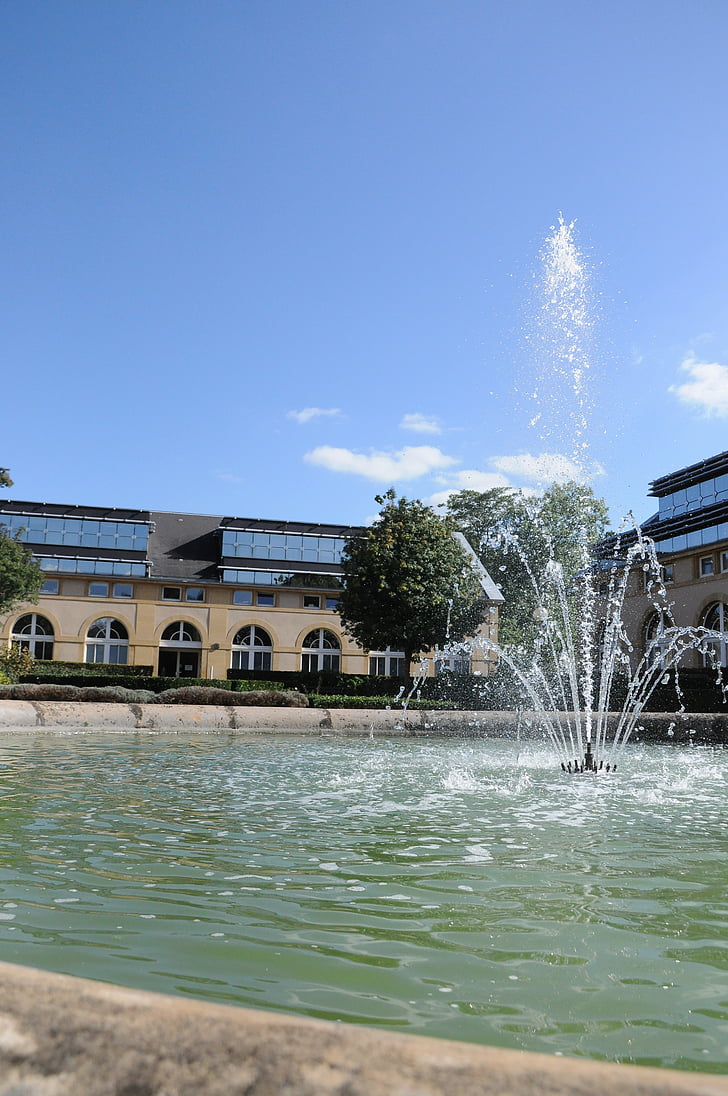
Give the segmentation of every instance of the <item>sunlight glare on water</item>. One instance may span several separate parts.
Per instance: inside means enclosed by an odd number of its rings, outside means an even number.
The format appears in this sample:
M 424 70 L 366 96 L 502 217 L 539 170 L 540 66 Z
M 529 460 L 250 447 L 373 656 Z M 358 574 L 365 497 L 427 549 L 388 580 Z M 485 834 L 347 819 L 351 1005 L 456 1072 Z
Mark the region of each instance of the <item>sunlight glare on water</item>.
M 0 936 L 4 960 L 164 992 L 520 1049 L 717 1072 L 728 1069 L 728 916 L 725 800 L 727 755 L 723 751 L 631 746 L 618 776 L 565 777 L 545 747 L 508 741 L 316 739 L 211 735 L 6 735 L 0 745 L 3 824 L 0 833 Z

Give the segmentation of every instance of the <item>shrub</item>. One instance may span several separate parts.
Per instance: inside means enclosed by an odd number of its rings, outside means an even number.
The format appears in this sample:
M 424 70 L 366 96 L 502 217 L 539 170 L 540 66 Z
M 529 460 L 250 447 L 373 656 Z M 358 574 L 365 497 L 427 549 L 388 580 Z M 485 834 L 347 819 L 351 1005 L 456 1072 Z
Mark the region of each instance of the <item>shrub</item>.
M 250 690 L 241 692 L 192 685 L 165 690 L 154 698 L 154 703 L 165 704 L 215 704 L 229 706 L 274 706 L 303 707 L 308 705 L 307 699 L 301 694 L 278 689 L 260 690 Z
M 399 703 L 394 703 L 392 696 L 360 696 L 309 694 L 308 701 L 312 707 L 328 709 L 365 709 L 403 711 L 403 706 Z M 458 710 L 460 706 L 453 702 L 422 699 L 413 699 L 407 703 L 407 710 L 427 711 L 432 710 Z
M 156 694 L 149 690 L 141 689 L 132 689 L 122 686 L 88 686 L 78 688 L 76 699 L 83 702 L 120 703 L 149 703 L 154 701 Z
M 16 646 L 0 650 L 0 680 L 12 683 L 19 681 L 22 675 L 32 672 L 35 665 L 35 659 L 27 650 L 23 650 Z
M 78 699 L 78 690 L 73 686 L 49 683 L 39 684 L 16 683 L 0 686 L 0 699 L 34 700 L 39 701 L 73 701 Z

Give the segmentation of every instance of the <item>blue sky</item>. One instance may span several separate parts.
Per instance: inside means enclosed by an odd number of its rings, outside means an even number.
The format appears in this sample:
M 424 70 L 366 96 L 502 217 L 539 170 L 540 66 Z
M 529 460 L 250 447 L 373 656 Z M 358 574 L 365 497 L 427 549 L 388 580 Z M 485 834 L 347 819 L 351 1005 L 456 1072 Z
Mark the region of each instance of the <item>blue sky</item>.
M 4 0 L 0 5 L 0 68 L 3 415 L 1 464 L 11 467 L 15 499 L 350 523 L 366 521 L 377 511 L 373 496 L 392 485 L 401 494 L 430 500 L 458 487 L 512 484 L 529 490 L 569 449 L 569 438 L 540 436 L 533 413 L 533 325 L 540 250 L 562 213 L 591 274 L 589 449 L 594 489 L 607 500 L 615 524 L 632 508 L 640 519 L 650 514 L 649 480 L 728 448 L 728 4 L 723 0 L 625 0 L 564 2 L 433 0 Z

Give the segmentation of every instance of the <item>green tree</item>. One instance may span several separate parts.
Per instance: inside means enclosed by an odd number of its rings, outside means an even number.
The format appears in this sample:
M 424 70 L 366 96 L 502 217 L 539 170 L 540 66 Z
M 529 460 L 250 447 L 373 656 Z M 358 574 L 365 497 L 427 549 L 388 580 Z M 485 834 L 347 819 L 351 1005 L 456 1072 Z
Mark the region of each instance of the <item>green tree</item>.
M 20 535 L 13 536 L 8 533 L 6 528 L 0 525 L 0 617 L 6 614 L 17 604 L 25 601 L 36 602 L 44 577 L 37 563 L 33 560 L 31 552 L 21 542 Z M 12 486 L 12 482 L 7 468 L 0 468 L 0 487 Z
M 535 615 L 539 600 L 535 585 L 544 595 L 543 580 L 549 561 L 553 560 L 562 566 L 567 589 L 572 589 L 574 577 L 589 565 L 589 546 L 605 536 L 609 523 L 606 505 L 590 488 L 572 481 L 562 485 L 554 484 L 542 496 L 529 498 L 512 489 L 496 488 L 485 492 L 463 491 L 452 495 L 448 501 L 448 514 L 473 546 L 482 562 L 500 588 L 505 600 L 499 612 L 499 640 L 503 645 L 529 646 L 540 628 Z
M 407 667 L 416 655 L 449 642 L 456 642 L 475 633 L 484 616 L 483 594 L 466 552 L 454 536 L 454 523 L 435 514 L 432 509 L 420 501 L 398 498 L 392 488 L 385 495 L 375 497 L 382 509 L 378 518 L 364 534 L 348 538 L 342 559 L 344 584 L 338 609 L 345 629 L 363 649 L 380 650 L 388 646 L 404 652 Z

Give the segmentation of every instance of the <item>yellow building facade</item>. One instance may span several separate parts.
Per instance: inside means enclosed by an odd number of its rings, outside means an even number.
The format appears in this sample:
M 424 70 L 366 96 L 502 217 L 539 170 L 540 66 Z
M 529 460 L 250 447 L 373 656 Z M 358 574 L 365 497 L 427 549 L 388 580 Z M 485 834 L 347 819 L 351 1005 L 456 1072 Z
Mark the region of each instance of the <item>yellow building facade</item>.
M 0 642 L 26 647 L 36 658 L 77 663 L 99 663 L 145 667 L 154 675 L 225 679 L 229 670 L 317 672 L 330 669 L 348 674 L 402 676 L 405 670 L 401 651 L 364 651 L 345 634 L 338 612 L 342 551 L 346 538 L 360 531 L 355 527 L 190 514 L 7 501 L 0 509 L 0 522 L 12 533 L 19 533 L 41 566 L 46 579 L 37 604 L 17 607 L 1 624 Z M 495 640 L 500 593 L 481 568 L 480 579 L 487 607 L 485 630 Z M 491 664 L 477 654 L 469 669 L 487 675 Z M 429 659 L 429 673 L 434 672 L 436 657 Z

